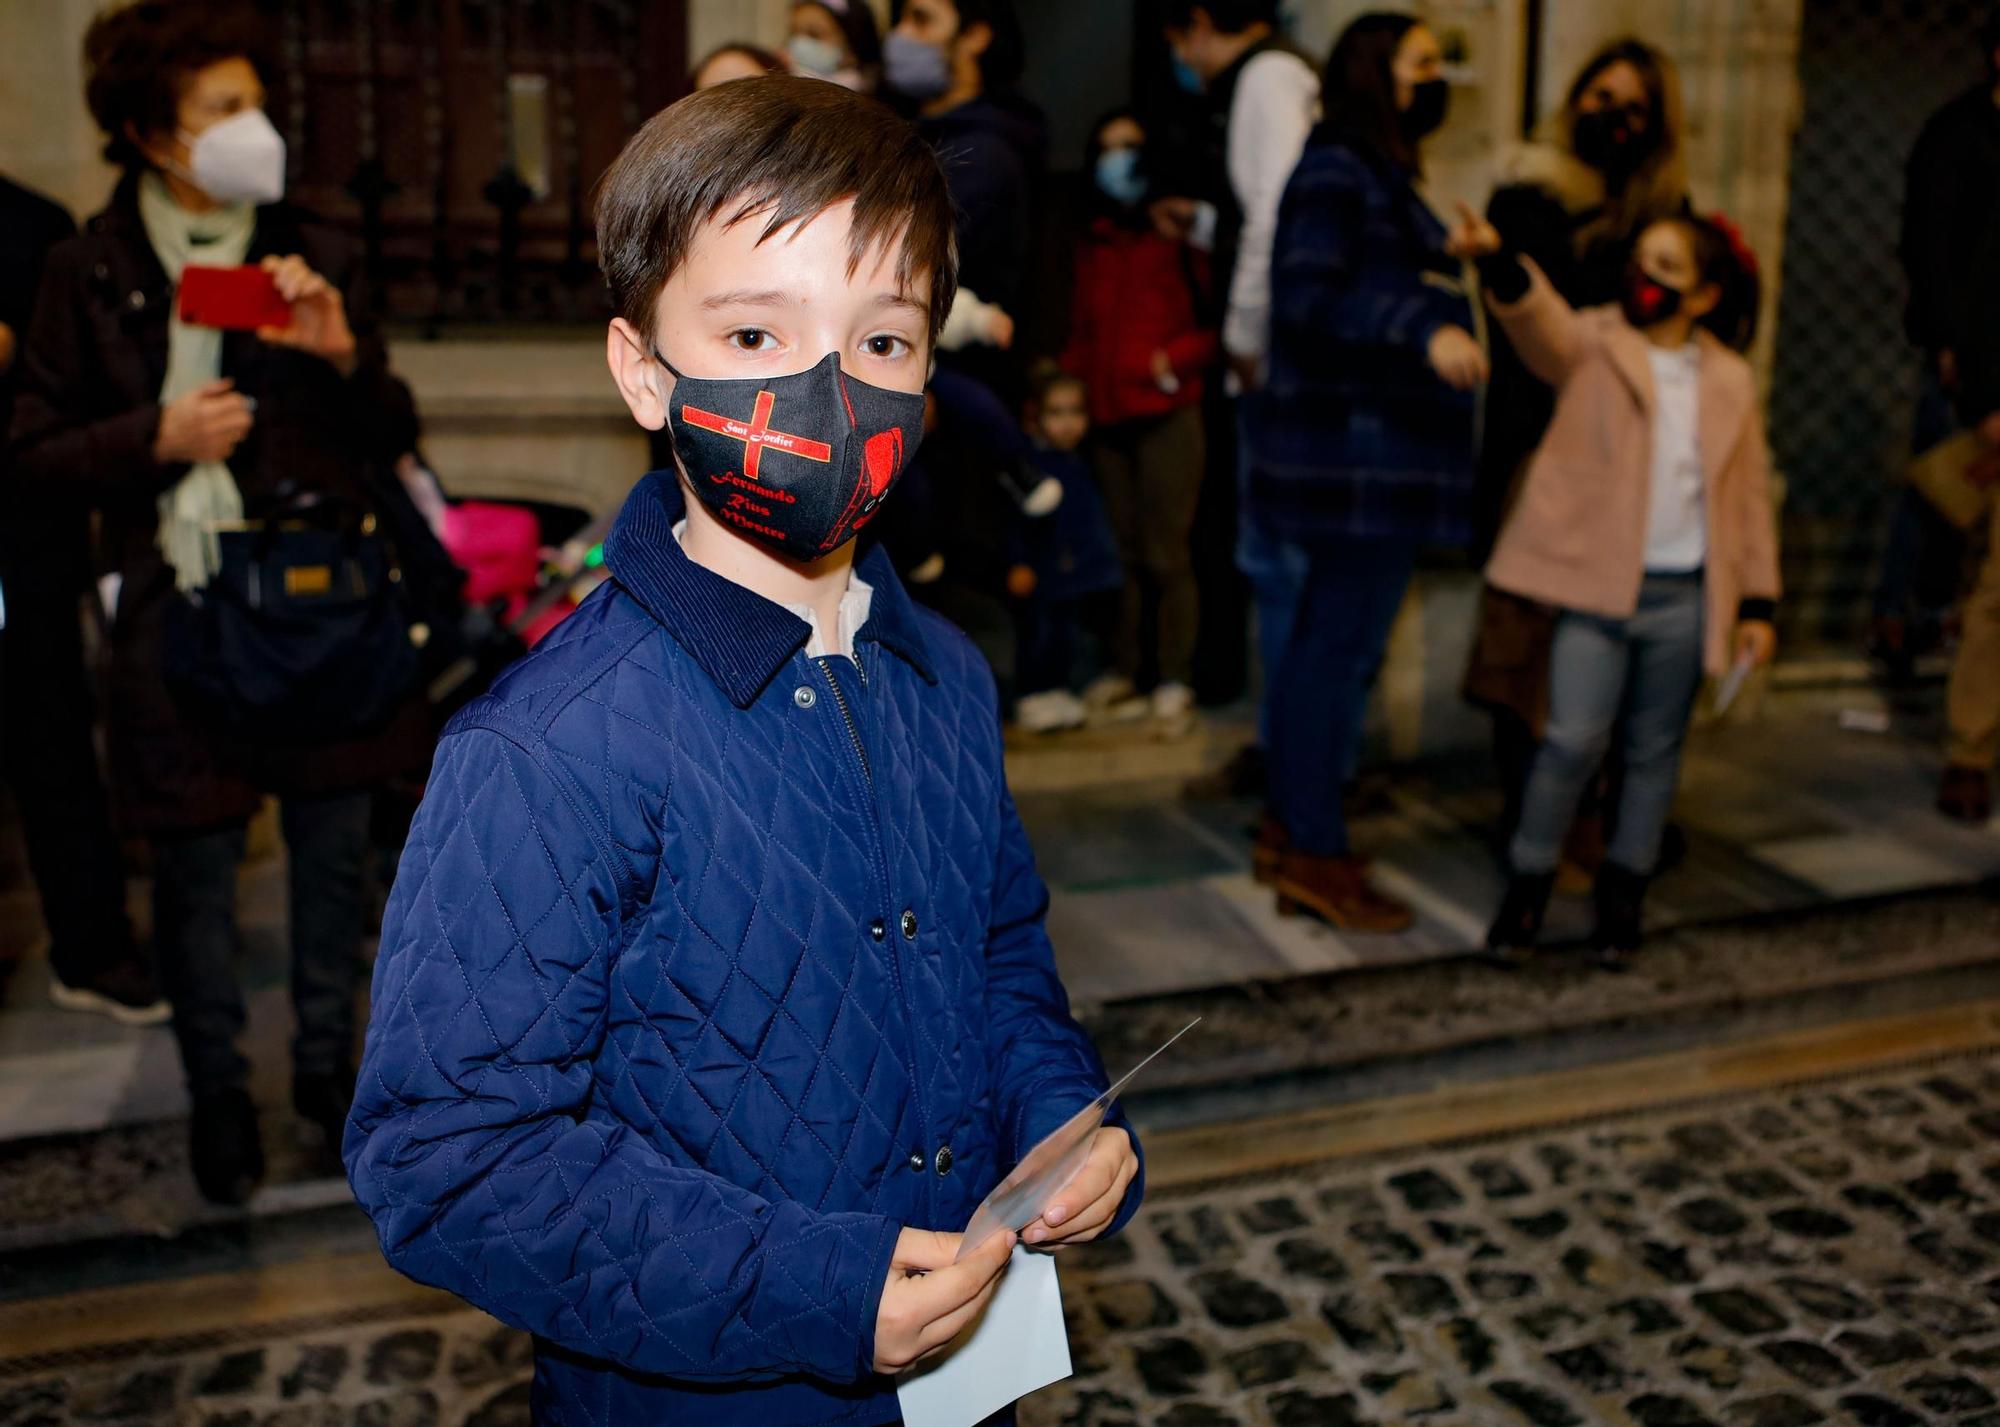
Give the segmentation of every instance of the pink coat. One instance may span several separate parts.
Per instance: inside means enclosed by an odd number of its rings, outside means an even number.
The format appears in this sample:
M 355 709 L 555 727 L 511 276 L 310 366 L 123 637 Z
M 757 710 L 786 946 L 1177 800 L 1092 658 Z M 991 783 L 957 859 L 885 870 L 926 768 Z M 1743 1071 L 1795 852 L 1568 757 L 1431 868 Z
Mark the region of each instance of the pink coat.
M 1498 589 L 1544 603 L 1614 618 L 1633 615 L 1642 581 L 1651 469 L 1653 384 L 1646 340 L 1614 306 L 1576 312 L 1527 261 L 1532 285 L 1518 303 L 1491 303 L 1527 367 L 1558 391 L 1555 412 L 1496 542 L 1485 576 Z M 1742 601 L 1776 601 L 1781 590 L 1766 440 L 1752 370 L 1741 356 L 1702 330 L 1697 399 L 1707 527 L 1705 666 L 1710 674 L 1723 674 L 1733 660 L 1733 634 Z

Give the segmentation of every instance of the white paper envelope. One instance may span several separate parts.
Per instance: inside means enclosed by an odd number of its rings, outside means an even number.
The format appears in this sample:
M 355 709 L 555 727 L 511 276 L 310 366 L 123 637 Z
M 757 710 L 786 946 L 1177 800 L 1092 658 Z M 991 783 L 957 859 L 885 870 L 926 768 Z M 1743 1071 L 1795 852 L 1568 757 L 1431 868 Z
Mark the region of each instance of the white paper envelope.
M 1083 1166 L 1095 1134 L 1111 1104 L 1142 1069 L 1201 1020 L 1197 1017 L 1145 1058 L 1127 1074 L 1035 1146 L 978 1207 L 964 1232 L 957 1260 L 962 1260 L 996 1232 L 1021 1230 L 1033 1223 Z
M 1072 1368 L 1054 1257 L 1015 1246 L 1010 1264 L 985 1312 L 950 1348 L 904 1375 L 898 1382 L 898 1400 L 907 1427 L 972 1427 L 1018 1399 L 1069 1376 Z

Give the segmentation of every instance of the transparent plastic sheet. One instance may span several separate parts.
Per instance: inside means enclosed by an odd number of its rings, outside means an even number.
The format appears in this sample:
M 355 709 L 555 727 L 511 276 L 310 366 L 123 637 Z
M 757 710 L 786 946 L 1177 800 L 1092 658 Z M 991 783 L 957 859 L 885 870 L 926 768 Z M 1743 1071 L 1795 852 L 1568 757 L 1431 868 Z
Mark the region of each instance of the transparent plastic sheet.
M 1017 1233 L 1039 1218 L 1044 1208 L 1062 1191 L 1082 1168 L 1096 1134 L 1112 1102 L 1148 1064 L 1200 1022 L 1198 1016 L 1146 1057 L 1127 1074 L 1035 1146 L 978 1207 L 965 1230 L 958 1256 L 961 1260 L 994 1234 L 1010 1230 Z

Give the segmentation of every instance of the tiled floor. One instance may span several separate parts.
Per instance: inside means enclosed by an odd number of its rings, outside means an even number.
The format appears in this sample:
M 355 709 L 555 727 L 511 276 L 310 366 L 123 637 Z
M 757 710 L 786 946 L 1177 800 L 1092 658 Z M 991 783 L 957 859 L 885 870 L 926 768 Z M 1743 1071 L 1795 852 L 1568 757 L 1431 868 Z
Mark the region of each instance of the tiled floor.
M 1098 1001 L 1314 971 L 1405 962 L 1464 952 L 1478 943 L 1502 888 L 1490 831 L 1499 805 L 1482 759 L 1468 756 L 1399 769 L 1374 807 L 1355 818 L 1355 845 L 1375 858 L 1377 880 L 1417 908 L 1416 926 L 1395 937 L 1345 935 L 1313 922 L 1276 916 L 1271 895 L 1250 881 L 1245 830 L 1255 811 L 1249 803 L 1186 803 L 1161 784 L 1022 796 L 1021 805 L 1055 895 L 1051 931 L 1073 996 Z M 1839 727 L 1842 709 L 1879 706 L 1870 696 L 1848 692 L 1787 694 L 1756 724 L 1698 731 L 1686 757 L 1677 819 L 1686 835 L 1686 858 L 1660 878 L 1649 907 L 1654 926 L 1710 921 L 2000 876 L 2000 823 L 1981 829 L 1948 824 L 1930 808 L 1939 765 L 1930 721 L 1921 706 L 1894 735 L 1853 733 Z M 1590 913 L 1582 898 L 1561 898 L 1551 912 L 1549 935 L 1557 939 L 1584 934 Z
M 1022 792 L 1019 802 L 1052 889 L 1051 931 L 1072 996 L 1087 1003 L 1458 954 L 1476 945 L 1501 886 L 1488 841 L 1497 804 L 1481 759 L 1472 756 L 1401 769 L 1356 824 L 1358 846 L 1376 856 L 1379 880 L 1418 908 L 1416 927 L 1397 937 L 1348 937 L 1309 920 L 1277 917 L 1269 894 L 1250 880 L 1244 829 L 1254 810 L 1249 804 L 1183 802 L 1175 781 L 1130 781 L 1071 791 Z M 2000 875 L 2000 828 L 1964 829 L 1945 823 L 1928 806 L 1938 763 L 1928 711 L 1919 706 L 1891 736 L 1842 732 L 1837 716 L 1857 695 L 1788 694 L 1759 723 L 1699 735 L 1688 756 L 1679 817 L 1689 837 L 1686 861 L 1662 878 L 1651 908 L 1659 924 L 1712 920 Z M 132 1032 L 49 1006 L 46 966 L 31 951 L 0 999 L 0 1141 L 172 1117 L 183 1108 L 175 1049 L 166 1030 Z M 248 864 L 242 877 L 244 961 L 260 1101 L 283 1103 L 287 1035 L 281 863 L 275 854 Z M 18 884 L 0 892 L 0 936 L 10 948 L 37 940 L 32 900 Z M 1075 754 L 1058 740 L 1020 758 L 1023 787 L 1050 786 L 1042 774 Z M 1589 914 L 1579 899 L 1565 899 L 1552 912 L 1552 936 L 1580 935 Z

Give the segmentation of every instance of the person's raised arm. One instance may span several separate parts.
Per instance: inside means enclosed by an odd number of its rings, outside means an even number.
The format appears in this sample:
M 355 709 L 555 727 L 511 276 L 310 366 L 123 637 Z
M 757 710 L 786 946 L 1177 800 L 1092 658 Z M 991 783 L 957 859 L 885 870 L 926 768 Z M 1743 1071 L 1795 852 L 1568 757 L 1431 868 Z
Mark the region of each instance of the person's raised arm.
M 545 1340 L 637 1371 L 712 1381 L 804 1373 L 832 1381 L 859 1381 L 876 1369 L 876 1319 L 900 1234 L 897 1223 L 872 1214 L 827 1213 L 749 1192 L 590 1109 L 605 1041 L 609 963 L 651 882 L 605 825 L 591 792 L 603 779 L 529 740 L 477 724 L 446 735 L 408 842 L 384 925 L 367 1045 L 343 1152 L 352 1184 L 391 1264 Z

